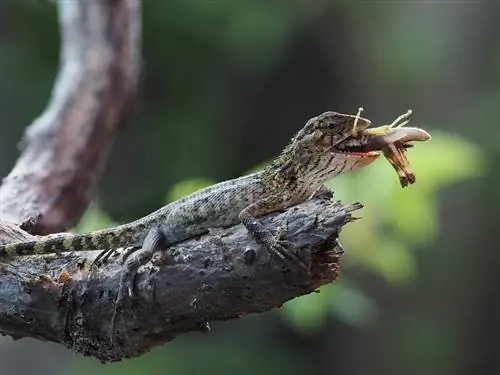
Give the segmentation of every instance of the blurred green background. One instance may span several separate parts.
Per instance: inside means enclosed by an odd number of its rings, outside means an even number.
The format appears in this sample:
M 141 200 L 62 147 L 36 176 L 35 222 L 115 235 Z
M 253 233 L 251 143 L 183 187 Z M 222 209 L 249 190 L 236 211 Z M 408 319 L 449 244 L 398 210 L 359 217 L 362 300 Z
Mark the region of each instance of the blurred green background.
M 295 299 L 278 310 L 229 322 L 212 324 L 212 332 L 185 335 L 141 357 L 106 366 L 74 354 L 60 346 L 24 339 L 16 342 L 4 337 L 0 344 L 0 374 L 235 374 L 450 374 L 500 374 L 500 362 L 497 350 L 500 333 L 500 268 L 499 237 L 500 130 L 496 121 L 500 107 L 500 2 L 481 0 L 402 1 L 254 0 L 151 0 L 143 2 L 143 88 L 140 112 L 126 122 L 114 148 L 96 200 L 76 230 L 88 230 L 134 219 L 204 185 L 241 175 L 272 159 L 307 119 L 329 109 L 349 114 L 364 106 L 364 115 L 380 126 L 412 108 L 412 124 L 430 131 L 434 138 L 408 152 L 418 183 L 402 191 L 394 170 L 384 161 L 330 182 L 336 197 L 346 203 L 361 201 L 366 207 L 358 213 L 363 219 L 350 224 L 340 236 L 345 249 L 341 282 L 322 288 L 321 292 Z M 56 8 L 42 0 L 1 0 L 0 7 L 0 176 L 6 176 L 18 155 L 17 144 L 25 128 L 46 106 L 58 66 L 59 39 Z

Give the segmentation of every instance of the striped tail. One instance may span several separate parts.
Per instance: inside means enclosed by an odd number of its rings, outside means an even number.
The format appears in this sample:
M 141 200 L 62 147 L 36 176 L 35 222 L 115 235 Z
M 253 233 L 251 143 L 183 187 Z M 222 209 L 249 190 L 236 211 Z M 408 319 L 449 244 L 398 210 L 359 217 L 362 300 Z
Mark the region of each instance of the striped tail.
M 77 234 L 66 233 L 62 234 L 48 236 L 39 240 L 7 244 L 0 246 L 0 256 L 5 255 L 13 256 L 20 255 L 29 255 L 55 253 L 69 251 L 102 250 L 116 248 L 129 245 L 135 245 L 136 240 L 135 231 L 129 227 L 120 228 L 116 228 L 89 233 Z

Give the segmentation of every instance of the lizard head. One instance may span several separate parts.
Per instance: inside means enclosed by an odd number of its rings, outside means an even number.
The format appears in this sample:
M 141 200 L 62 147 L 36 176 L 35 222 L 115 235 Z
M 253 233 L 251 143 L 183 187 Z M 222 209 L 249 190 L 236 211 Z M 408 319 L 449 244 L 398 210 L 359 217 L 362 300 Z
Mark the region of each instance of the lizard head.
M 274 174 L 273 178 L 293 184 L 302 184 L 313 190 L 337 175 L 370 165 L 382 155 L 390 155 L 394 158 L 404 153 L 386 152 L 391 146 L 400 151 L 412 146 L 407 142 L 416 141 L 421 141 L 429 139 L 430 135 L 421 129 L 404 127 L 409 121 L 410 111 L 400 116 L 391 124 L 370 129 L 371 121 L 360 116 L 362 109 L 361 107 L 356 115 L 343 114 L 335 112 L 325 112 L 309 120 L 303 128 L 298 132 L 278 158 L 273 163 L 267 171 Z M 401 159 L 397 162 L 401 164 L 407 160 Z
M 371 126 L 371 121 L 360 116 L 362 109 L 361 107 L 356 115 L 341 114 L 341 113 L 329 111 L 321 114 L 308 120 L 304 127 L 292 138 L 290 145 L 296 145 L 305 149 L 314 150 L 320 152 L 324 152 L 334 146 L 341 143 L 347 139 L 357 135 L 365 129 Z

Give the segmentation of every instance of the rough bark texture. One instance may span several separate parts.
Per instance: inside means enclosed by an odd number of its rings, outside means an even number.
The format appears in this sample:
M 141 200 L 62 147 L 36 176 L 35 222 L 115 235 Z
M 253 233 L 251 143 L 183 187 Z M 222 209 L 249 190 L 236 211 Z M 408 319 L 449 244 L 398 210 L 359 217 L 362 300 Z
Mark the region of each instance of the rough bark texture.
M 179 244 L 140 270 L 136 298 L 126 300 L 117 317 L 115 335 L 111 335 L 110 326 L 121 268 L 115 258 L 101 268 L 90 270 L 89 265 L 99 251 L 42 256 L 29 256 L 2 260 L 0 271 L 0 331 L 16 338 L 31 337 L 62 344 L 80 353 L 108 362 L 139 355 L 160 344 L 170 341 L 182 332 L 207 329 L 209 321 L 229 319 L 278 307 L 288 300 L 313 291 L 338 277 L 340 251 L 336 241 L 340 228 L 352 219 L 350 212 L 361 205 L 343 206 L 324 197 L 318 197 L 311 201 L 261 220 L 273 230 L 284 220 L 289 225 L 286 237 L 311 258 L 311 275 L 286 270 L 252 239 L 241 225 L 218 231 Z M 61 67 L 47 110 L 26 129 L 23 150 L 15 166 L 0 188 L 1 206 L 0 243 L 31 239 L 36 235 L 63 231 L 78 220 L 92 197 L 118 127 L 135 92 L 139 67 L 140 8 L 138 0 L 70 1 L 61 0 L 58 4 L 62 40 Z
M 60 0 L 58 5 L 61 40 L 60 70 L 47 108 L 26 130 L 22 144 L 23 151 L 12 171 L 3 181 L 0 191 L 0 217 L 5 221 L 17 224 L 27 223 L 31 233 L 46 234 L 66 230 L 77 222 L 92 198 L 118 128 L 136 92 L 139 71 L 140 43 L 140 15 L 139 0 L 71 1 Z
M 314 291 L 320 286 L 337 280 L 341 252 L 335 241 L 343 225 L 352 220 L 351 211 L 360 208 L 359 204 L 347 206 L 319 198 L 289 209 L 285 213 L 270 215 L 262 220 L 273 231 L 285 220 L 288 229 L 285 239 L 293 242 L 306 258 L 310 253 L 312 266 L 310 275 L 284 268 L 279 261 L 270 258 L 267 251 L 254 241 L 243 226 L 239 225 L 184 242 L 170 249 L 167 254 L 160 254 L 139 272 L 136 297 L 125 300 L 117 317 L 114 336 L 111 335 L 111 321 L 121 270 L 119 263 L 113 260 L 106 265 L 92 271 L 89 266 L 99 251 L 45 256 L 18 257 L 4 267 L 0 287 L 0 321 L 2 332 L 17 337 L 33 337 L 62 344 L 80 353 L 98 358 L 105 363 L 139 355 L 155 346 L 170 341 L 182 332 L 206 330 L 209 321 L 225 320 L 272 309 L 295 297 Z

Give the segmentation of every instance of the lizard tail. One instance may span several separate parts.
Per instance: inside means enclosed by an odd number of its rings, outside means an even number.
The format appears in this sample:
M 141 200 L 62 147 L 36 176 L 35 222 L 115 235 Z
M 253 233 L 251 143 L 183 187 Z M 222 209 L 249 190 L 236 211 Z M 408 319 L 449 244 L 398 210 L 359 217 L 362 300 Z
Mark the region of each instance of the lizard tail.
M 67 233 L 48 236 L 39 240 L 7 244 L 0 246 L 0 256 L 4 256 L 29 255 L 55 253 L 67 251 L 102 250 L 120 247 L 130 243 L 133 236 L 133 232 L 127 228 L 122 228 L 124 229 L 111 231 L 105 230 L 89 233 L 75 234 Z

